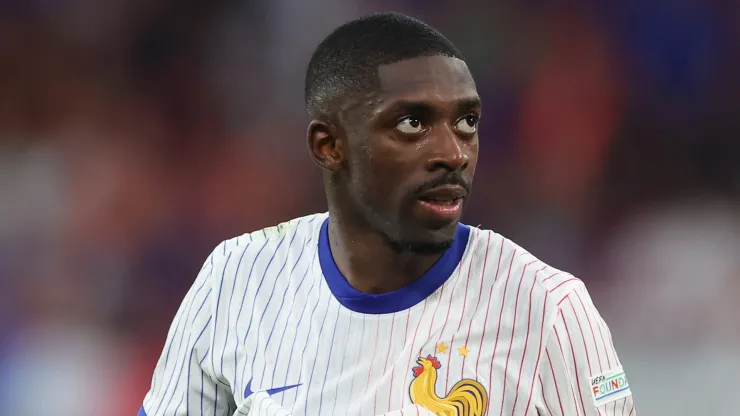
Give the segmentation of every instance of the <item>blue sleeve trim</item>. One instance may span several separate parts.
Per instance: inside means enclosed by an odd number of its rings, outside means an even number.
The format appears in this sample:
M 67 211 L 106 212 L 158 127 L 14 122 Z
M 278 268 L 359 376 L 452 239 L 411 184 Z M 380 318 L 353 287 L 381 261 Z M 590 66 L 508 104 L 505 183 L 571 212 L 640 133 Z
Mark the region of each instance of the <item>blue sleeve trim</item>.
M 147 416 L 146 412 L 143 406 L 142 406 L 139 411 L 137 415 L 138 416 Z

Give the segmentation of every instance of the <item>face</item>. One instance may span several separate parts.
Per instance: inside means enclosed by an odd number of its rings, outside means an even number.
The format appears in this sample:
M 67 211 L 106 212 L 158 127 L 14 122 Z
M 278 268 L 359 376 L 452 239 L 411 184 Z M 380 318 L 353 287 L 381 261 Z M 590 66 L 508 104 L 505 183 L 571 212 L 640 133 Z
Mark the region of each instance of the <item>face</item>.
M 337 165 L 335 169 L 337 198 L 345 199 L 344 206 L 355 211 L 372 229 L 397 248 L 418 252 L 433 253 L 445 250 L 451 243 L 471 188 L 478 152 L 478 124 L 481 110 L 480 101 L 471 75 L 465 63 L 457 58 L 435 56 L 417 58 L 379 67 L 380 88 L 364 102 L 362 116 L 348 116 L 342 119 L 342 132 L 335 132 Z

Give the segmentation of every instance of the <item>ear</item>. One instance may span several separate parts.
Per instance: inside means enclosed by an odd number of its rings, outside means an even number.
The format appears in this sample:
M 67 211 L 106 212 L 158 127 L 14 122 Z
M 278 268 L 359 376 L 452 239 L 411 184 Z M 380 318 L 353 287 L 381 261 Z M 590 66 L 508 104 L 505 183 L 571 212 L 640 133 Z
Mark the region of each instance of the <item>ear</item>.
M 332 172 L 336 172 L 340 170 L 345 158 L 345 136 L 343 130 L 332 123 L 319 120 L 312 120 L 309 124 L 307 131 L 307 142 L 310 153 L 315 163 L 323 169 Z

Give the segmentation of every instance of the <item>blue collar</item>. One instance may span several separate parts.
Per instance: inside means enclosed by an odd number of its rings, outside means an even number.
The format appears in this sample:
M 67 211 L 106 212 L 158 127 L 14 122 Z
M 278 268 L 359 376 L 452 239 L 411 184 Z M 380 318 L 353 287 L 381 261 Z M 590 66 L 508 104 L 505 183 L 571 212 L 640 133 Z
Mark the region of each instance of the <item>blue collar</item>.
M 467 225 L 459 224 L 452 245 L 426 273 L 410 284 L 395 291 L 381 294 L 371 294 L 361 292 L 351 286 L 338 268 L 331 252 L 328 230 L 329 219 L 327 218 L 322 225 L 319 238 L 318 247 L 320 265 L 329 288 L 337 300 L 344 306 L 353 311 L 366 314 L 385 314 L 397 312 L 407 309 L 419 303 L 429 296 L 445 283 L 462 259 L 469 240 L 470 229 Z

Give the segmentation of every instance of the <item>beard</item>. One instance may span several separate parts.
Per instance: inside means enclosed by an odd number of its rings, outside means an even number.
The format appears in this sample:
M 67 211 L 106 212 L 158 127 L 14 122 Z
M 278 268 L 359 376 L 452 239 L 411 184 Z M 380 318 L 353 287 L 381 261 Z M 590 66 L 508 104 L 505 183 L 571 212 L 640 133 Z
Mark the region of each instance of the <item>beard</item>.
M 447 239 L 439 241 L 424 241 L 405 237 L 403 231 L 400 226 L 388 227 L 388 222 L 385 222 L 386 227 L 375 225 L 375 231 L 383 240 L 387 246 L 397 253 L 408 253 L 425 256 L 440 255 L 449 249 L 453 245 L 454 238 Z M 394 229 L 393 234 L 386 231 L 387 228 Z
M 362 186 L 354 186 L 355 191 L 359 188 L 360 192 L 351 192 L 351 205 L 358 218 L 362 218 L 368 228 L 381 237 L 385 244 L 397 253 L 409 253 L 417 255 L 428 256 L 440 255 L 447 251 L 452 245 L 454 240 L 454 230 L 449 238 L 441 238 L 432 236 L 437 230 L 426 228 L 420 224 L 414 226 L 415 218 L 410 214 L 391 213 L 374 202 L 382 200 L 380 196 L 374 196 Z M 415 201 L 414 192 L 409 192 L 407 201 Z
M 385 238 L 386 244 L 398 253 L 409 252 L 413 254 L 426 256 L 443 254 L 445 252 L 454 244 L 452 239 L 439 242 L 423 242 L 415 241 L 393 240 L 389 238 Z

